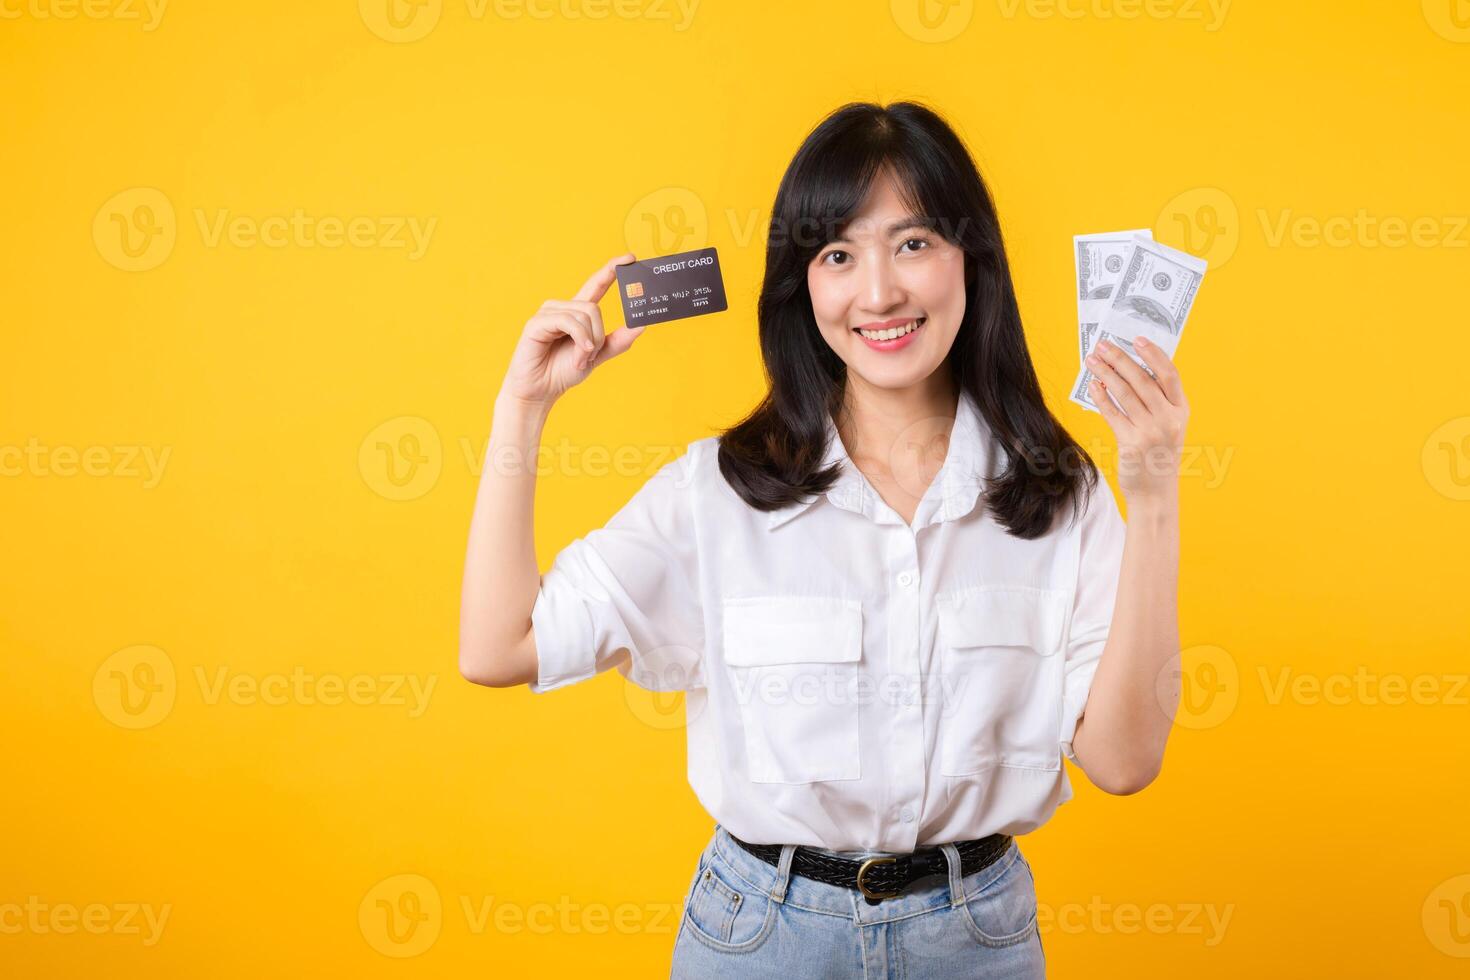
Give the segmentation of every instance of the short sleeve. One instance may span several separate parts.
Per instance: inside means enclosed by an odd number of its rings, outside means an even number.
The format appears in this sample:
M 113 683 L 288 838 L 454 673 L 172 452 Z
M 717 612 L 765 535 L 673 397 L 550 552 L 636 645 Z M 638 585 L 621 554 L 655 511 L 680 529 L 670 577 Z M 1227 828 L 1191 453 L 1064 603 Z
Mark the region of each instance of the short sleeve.
M 695 513 L 696 469 L 705 442 L 692 443 L 688 452 L 661 467 L 605 525 L 566 544 L 543 575 L 531 617 L 538 661 L 538 678 L 528 685 L 534 693 L 542 693 L 588 679 L 613 665 L 621 649 L 628 649 L 631 661 L 620 669 L 629 680 L 647 689 L 661 691 L 694 689 L 704 685 L 702 666 L 704 643 Z
M 1062 726 L 1060 735 L 1062 749 L 1067 758 L 1076 763 L 1071 743 L 1084 711 L 1091 685 L 1110 631 L 1124 548 L 1126 526 L 1106 478 L 1099 474 L 1097 483 L 1090 494 L 1088 506 L 1079 520 L 1080 530 L 1078 573 L 1064 667 Z

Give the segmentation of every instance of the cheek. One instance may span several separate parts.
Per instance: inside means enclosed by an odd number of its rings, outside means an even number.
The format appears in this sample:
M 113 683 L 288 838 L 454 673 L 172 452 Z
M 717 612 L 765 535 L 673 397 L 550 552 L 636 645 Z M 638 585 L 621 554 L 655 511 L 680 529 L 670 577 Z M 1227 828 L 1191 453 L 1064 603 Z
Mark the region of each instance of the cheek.
M 934 314 L 953 309 L 962 309 L 964 302 L 964 271 L 963 252 L 956 252 L 939 256 L 917 268 L 909 283 L 910 290 L 924 308 Z
M 843 289 L 825 277 L 814 275 L 809 277 L 808 284 L 814 314 L 819 325 L 825 326 L 834 322 L 841 323 L 845 315 L 848 300 Z

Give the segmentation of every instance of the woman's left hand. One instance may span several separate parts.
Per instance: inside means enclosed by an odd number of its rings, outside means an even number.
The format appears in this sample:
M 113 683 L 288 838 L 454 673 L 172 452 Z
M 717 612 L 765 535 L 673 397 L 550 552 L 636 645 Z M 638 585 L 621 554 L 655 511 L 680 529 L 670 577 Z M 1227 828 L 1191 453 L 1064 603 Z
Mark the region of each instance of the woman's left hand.
M 1135 350 L 1156 375 L 1152 377 L 1118 347 L 1101 339 L 1086 361 L 1095 378 L 1089 385 L 1089 395 L 1117 437 L 1119 448 L 1118 473 L 1119 490 L 1130 500 L 1171 496 L 1177 493 L 1181 450 L 1189 409 L 1177 368 L 1159 347 L 1140 336 L 1135 339 Z M 1110 391 L 1122 407 L 1122 412 L 1107 395 Z

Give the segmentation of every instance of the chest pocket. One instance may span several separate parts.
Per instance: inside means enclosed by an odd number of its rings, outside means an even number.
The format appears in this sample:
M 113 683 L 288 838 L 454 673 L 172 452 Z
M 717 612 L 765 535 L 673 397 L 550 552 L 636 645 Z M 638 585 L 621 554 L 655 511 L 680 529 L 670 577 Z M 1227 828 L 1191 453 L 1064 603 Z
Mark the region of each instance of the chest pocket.
M 860 778 L 858 673 L 861 659 L 863 626 L 860 600 L 834 597 L 727 597 L 723 602 L 723 654 L 743 727 L 750 780 L 765 783 L 796 783 Z
M 1062 591 L 1007 587 L 987 587 L 937 597 L 940 656 L 944 678 L 940 730 L 941 773 L 953 776 L 975 774 L 999 765 L 1057 771 L 1060 767 L 1060 729 L 1064 656 L 1061 651 L 1066 599 Z

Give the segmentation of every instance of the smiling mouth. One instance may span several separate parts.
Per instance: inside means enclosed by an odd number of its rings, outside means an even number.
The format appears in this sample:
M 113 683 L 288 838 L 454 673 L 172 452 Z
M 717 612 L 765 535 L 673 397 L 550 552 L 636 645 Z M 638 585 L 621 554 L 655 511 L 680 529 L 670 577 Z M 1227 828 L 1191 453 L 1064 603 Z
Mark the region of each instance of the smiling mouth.
M 917 317 L 893 327 L 877 330 L 871 330 L 860 328 L 852 328 L 855 332 L 865 339 L 876 341 L 883 341 L 896 339 L 914 331 L 921 327 L 926 321 L 928 317 Z

